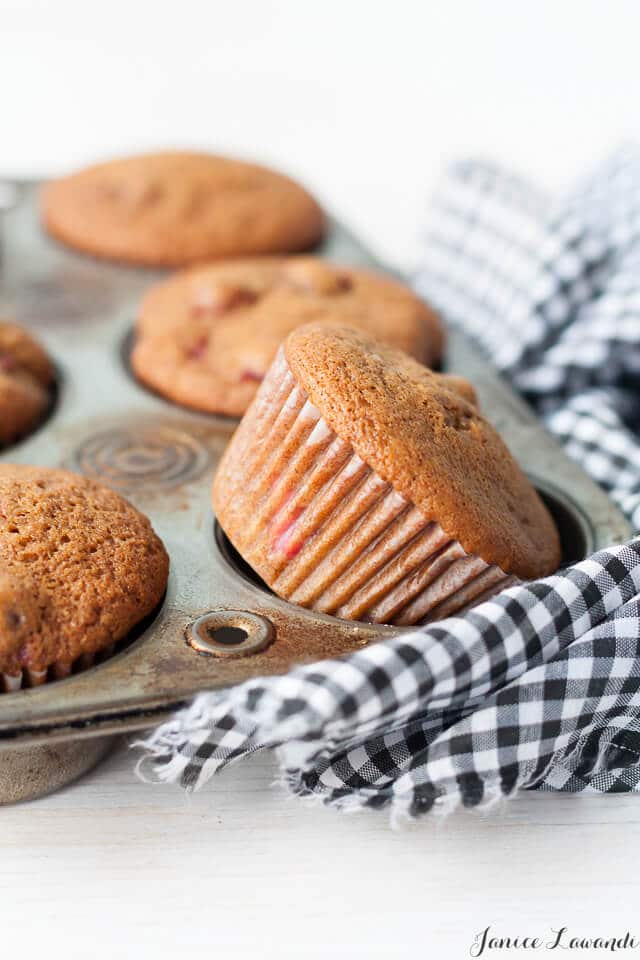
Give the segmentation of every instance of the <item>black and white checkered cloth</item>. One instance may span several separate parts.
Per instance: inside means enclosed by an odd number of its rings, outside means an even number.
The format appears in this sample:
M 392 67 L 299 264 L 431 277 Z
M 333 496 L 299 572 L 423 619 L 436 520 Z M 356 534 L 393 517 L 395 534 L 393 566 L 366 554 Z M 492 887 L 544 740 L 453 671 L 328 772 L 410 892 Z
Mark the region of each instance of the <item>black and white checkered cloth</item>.
M 263 747 L 277 747 L 285 781 L 294 792 L 348 807 L 391 805 L 395 815 L 486 803 L 524 788 L 570 791 L 630 791 L 640 789 L 640 539 L 601 552 L 555 576 L 507 590 L 465 615 L 402 635 L 344 658 L 299 668 L 282 677 L 253 680 L 223 694 L 205 694 L 148 738 L 141 767 L 145 776 L 197 788 L 230 762 Z M 419 289 L 451 323 L 458 323 L 486 349 L 493 361 L 534 406 L 571 455 L 608 491 L 638 529 L 640 518 L 640 152 L 628 147 L 572 193 L 556 201 L 520 180 L 484 163 L 462 163 L 452 169 L 434 201 Z

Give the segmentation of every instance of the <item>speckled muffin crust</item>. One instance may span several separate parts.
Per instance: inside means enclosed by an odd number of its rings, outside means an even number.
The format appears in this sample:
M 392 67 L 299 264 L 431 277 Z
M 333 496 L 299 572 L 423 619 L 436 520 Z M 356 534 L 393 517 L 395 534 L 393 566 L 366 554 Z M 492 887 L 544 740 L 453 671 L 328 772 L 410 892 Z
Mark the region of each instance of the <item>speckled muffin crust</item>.
M 290 333 L 253 403 L 226 450 L 214 482 L 213 503 L 219 522 L 240 554 L 280 596 L 307 607 L 344 618 L 407 625 L 448 617 L 514 582 L 552 573 L 560 563 L 560 540 L 549 513 L 492 426 L 480 414 L 472 389 L 462 379 L 434 374 L 412 358 L 355 330 L 310 324 Z
M 137 337 L 130 361 L 139 380 L 178 404 L 203 411 L 238 416 L 245 412 L 284 338 L 295 328 L 312 321 L 360 328 L 432 365 L 439 361 L 443 347 L 443 330 L 434 312 L 402 283 L 368 271 L 335 265 L 314 257 L 294 257 L 236 261 L 185 271 L 152 288 L 142 303 L 137 326 Z
M 311 248 L 323 237 L 326 217 L 310 193 L 288 177 L 257 165 L 205 153 L 165 152 L 116 159 L 93 166 L 47 184 L 42 195 L 42 215 L 45 228 L 60 241 L 94 256 L 144 265 L 179 266 L 220 257 L 297 252 Z
M 67 667 L 79 658 L 104 649 L 126 637 L 135 625 L 156 607 L 164 595 L 168 574 L 168 556 L 147 518 L 114 492 L 81 476 L 66 471 L 0 463 L 0 674 L 15 678 L 28 671 L 33 677 L 43 674 L 50 666 Z
M 368 339 L 350 332 L 322 331 L 311 327 L 296 332 L 287 340 L 286 355 L 292 373 L 329 424 L 354 447 L 356 453 L 405 496 L 413 501 L 428 519 L 437 519 L 447 532 L 461 542 L 467 553 L 477 553 L 506 571 L 523 578 L 541 577 L 557 568 L 560 559 L 558 535 L 550 515 L 495 429 L 483 418 L 477 407 L 439 381 L 408 357 L 372 344 Z
M 53 367 L 44 349 L 22 328 L 12 323 L 0 321 L 0 448 L 18 439 L 29 432 L 43 417 L 51 402 L 51 390 L 54 380 Z

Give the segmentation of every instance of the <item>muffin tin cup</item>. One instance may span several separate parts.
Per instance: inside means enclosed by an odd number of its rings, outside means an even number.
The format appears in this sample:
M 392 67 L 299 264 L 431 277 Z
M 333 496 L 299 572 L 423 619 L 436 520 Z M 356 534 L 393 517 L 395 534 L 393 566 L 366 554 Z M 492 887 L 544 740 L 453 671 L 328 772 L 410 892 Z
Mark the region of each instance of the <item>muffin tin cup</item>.
M 294 603 L 339 618 L 405 626 L 444 618 L 517 582 L 498 567 L 466 552 L 459 542 L 448 536 L 437 522 L 431 521 L 371 468 L 330 427 L 291 372 L 281 347 L 254 404 L 234 438 L 225 471 L 232 494 L 225 510 L 240 553 L 278 595 Z
M 72 468 L 111 486 L 148 516 L 172 558 L 168 589 L 162 606 L 127 645 L 105 660 L 57 680 L 48 672 L 47 682 L 0 695 L 0 803 L 30 798 L 60 787 L 100 760 L 114 734 L 145 729 L 161 721 L 202 690 L 219 690 L 254 677 L 284 673 L 296 665 L 345 654 L 398 633 L 403 627 L 344 620 L 277 597 L 242 564 L 216 526 L 209 502 L 213 473 L 237 422 L 182 410 L 143 388 L 131 374 L 125 359 L 140 297 L 163 273 L 95 262 L 56 245 L 40 231 L 37 213 L 37 185 L 23 184 L 18 201 L 2 221 L 4 258 L 0 264 L 0 313 L 26 325 L 46 345 L 58 369 L 57 402 L 47 422 L 23 442 L 0 453 L 0 461 Z M 545 498 L 559 525 L 566 563 L 575 561 L 596 548 L 630 537 L 628 522 L 583 472 L 562 453 L 529 410 L 501 380 L 463 336 L 451 332 L 446 367 L 470 379 L 478 391 L 483 412 L 493 422 Z M 321 253 L 338 262 L 383 269 L 345 229 L 333 222 Z
M 32 746 L 27 749 L 0 751 L 0 803 L 7 804 L 30 800 L 53 792 L 65 786 L 91 770 L 107 756 L 117 739 L 112 736 L 90 738 L 81 742 L 73 741 Z

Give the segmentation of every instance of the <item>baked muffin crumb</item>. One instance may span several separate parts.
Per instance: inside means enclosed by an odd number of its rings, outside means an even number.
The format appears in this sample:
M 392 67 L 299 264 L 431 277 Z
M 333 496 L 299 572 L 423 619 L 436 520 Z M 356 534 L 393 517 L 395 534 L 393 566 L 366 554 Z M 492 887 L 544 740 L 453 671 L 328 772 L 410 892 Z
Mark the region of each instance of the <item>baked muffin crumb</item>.
M 405 350 L 430 366 L 439 362 L 443 347 L 443 330 L 435 313 L 408 288 L 395 280 L 367 271 L 334 264 L 314 257 L 297 257 L 231 261 L 182 272 L 153 287 L 144 298 L 138 318 L 136 340 L 131 358 L 133 370 L 143 383 L 177 403 L 206 412 L 238 416 L 245 412 L 281 343 L 292 330 L 309 321 L 353 326 Z
M 56 663 L 70 664 L 83 654 L 95 653 L 121 640 L 159 604 L 166 588 L 169 557 L 146 517 L 113 491 L 81 476 L 66 471 L 0 463 L 0 673 L 15 675 L 26 669 L 39 672 Z
M 0 321 L 0 447 L 10 444 L 32 430 L 44 416 L 51 403 L 54 378 L 53 366 L 43 348 L 21 326 L 5 321 Z
M 171 151 L 120 158 L 101 163 L 49 183 L 43 190 L 41 206 L 44 225 L 53 236 L 72 247 L 98 257 L 151 266 L 180 266 L 222 257 L 295 252 L 312 248 L 321 238 L 325 229 L 325 216 L 314 198 L 296 182 L 281 174 L 255 164 L 205 153 Z

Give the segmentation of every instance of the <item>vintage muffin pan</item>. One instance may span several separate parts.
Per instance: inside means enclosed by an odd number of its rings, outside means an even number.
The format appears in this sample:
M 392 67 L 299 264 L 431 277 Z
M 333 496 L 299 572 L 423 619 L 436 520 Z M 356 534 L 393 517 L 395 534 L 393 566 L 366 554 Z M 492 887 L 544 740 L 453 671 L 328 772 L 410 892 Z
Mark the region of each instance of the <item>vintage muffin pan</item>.
M 14 205 L 2 217 L 2 259 L 0 265 L 0 313 L 30 327 L 50 351 L 58 370 L 57 395 L 49 418 L 28 439 L 0 454 L 0 461 L 62 466 L 85 473 L 115 488 L 149 517 L 171 556 L 168 592 L 159 610 L 118 653 L 98 666 L 44 686 L 0 695 L 0 802 L 14 802 L 56 789 L 95 765 L 105 754 L 115 733 L 142 729 L 160 721 L 200 690 L 221 688 L 255 676 L 282 672 L 299 663 L 340 655 L 397 632 L 390 627 L 344 621 L 296 607 L 275 597 L 247 570 L 217 526 L 210 507 L 210 488 L 215 466 L 235 426 L 235 420 L 187 412 L 167 402 L 137 384 L 128 365 L 133 322 L 141 296 L 160 273 L 95 262 L 58 246 L 44 235 L 37 220 L 37 184 L 18 184 Z M 566 457 L 523 404 L 461 335 L 451 334 L 446 367 L 469 378 L 479 393 L 481 405 L 545 498 L 559 524 L 565 561 L 573 562 L 593 550 L 631 535 L 626 520 L 582 471 Z M 379 267 L 369 253 L 340 225 L 333 223 L 321 253 L 343 263 Z

